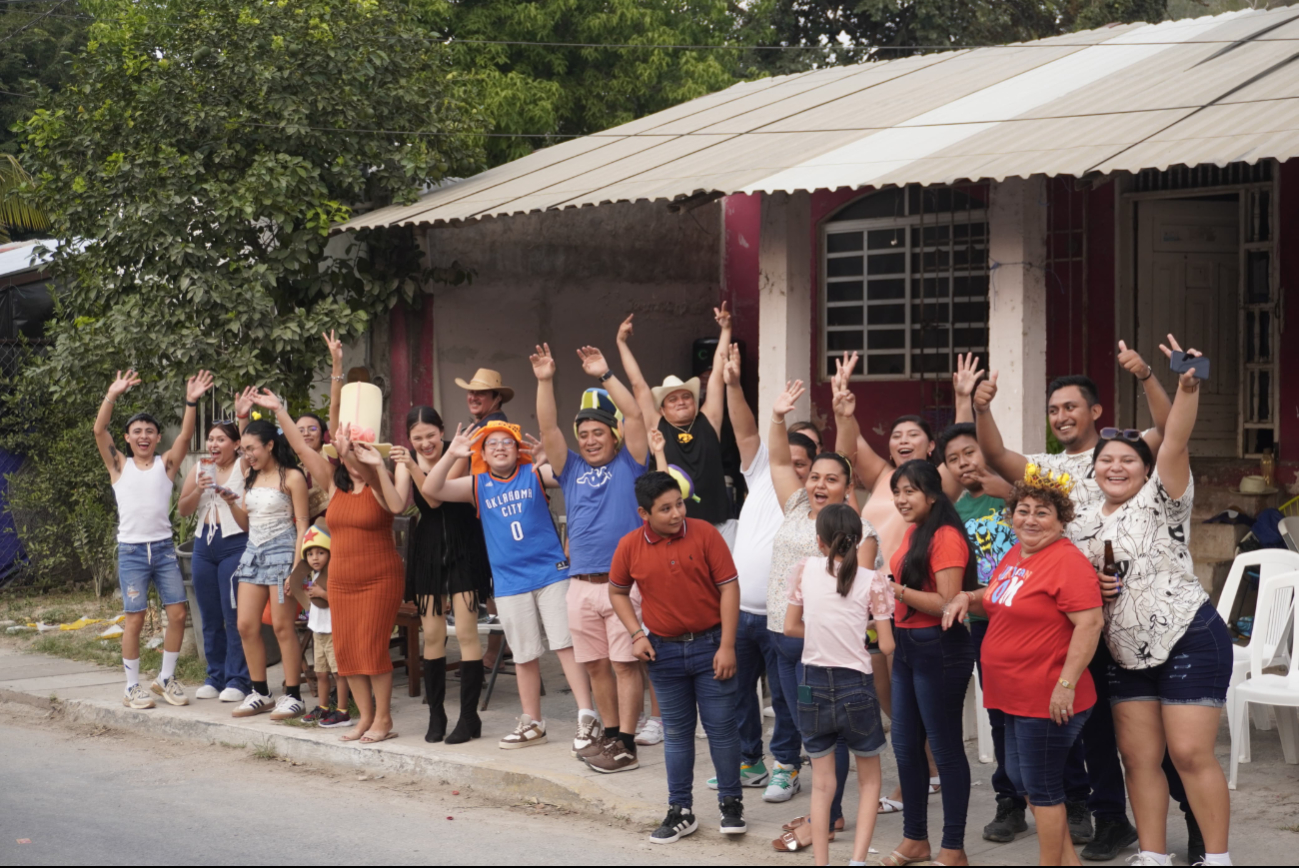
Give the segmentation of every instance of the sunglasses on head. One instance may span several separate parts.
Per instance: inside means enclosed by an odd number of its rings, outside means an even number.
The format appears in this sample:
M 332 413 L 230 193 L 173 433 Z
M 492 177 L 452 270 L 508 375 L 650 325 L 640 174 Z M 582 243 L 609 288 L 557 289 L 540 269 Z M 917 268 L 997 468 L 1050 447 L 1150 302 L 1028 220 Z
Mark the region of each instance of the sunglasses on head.
M 1137 429 L 1121 429 L 1114 427 L 1105 427 L 1100 430 L 1099 435 L 1102 440 L 1110 440 L 1121 439 L 1130 442 L 1136 442 L 1140 440 L 1142 436 L 1142 432 Z

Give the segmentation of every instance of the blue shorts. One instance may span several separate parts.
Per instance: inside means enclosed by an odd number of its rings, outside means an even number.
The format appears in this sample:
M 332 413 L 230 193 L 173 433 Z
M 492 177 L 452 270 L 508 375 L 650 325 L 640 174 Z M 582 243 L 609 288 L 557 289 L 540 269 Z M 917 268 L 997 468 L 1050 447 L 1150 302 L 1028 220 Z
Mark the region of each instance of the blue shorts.
M 859 757 L 879 756 L 886 743 L 879 706 L 872 676 L 853 669 L 804 665 L 797 703 L 799 729 L 808 755 L 814 759 L 832 754 L 840 737 L 844 739 L 850 752 Z
M 297 531 L 292 529 L 259 545 L 248 543 L 232 577 L 231 596 L 235 598 L 237 585 L 243 583 L 278 587 L 278 602 L 285 603 L 284 582 L 292 571 L 297 544 Z M 233 599 L 232 606 L 237 606 Z
M 1164 705 L 1197 705 L 1220 708 L 1224 706 L 1233 666 L 1232 642 L 1226 626 L 1211 604 L 1206 601 L 1197 612 L 1183 635 L 1173 647 L 1168 660 L 1158 666 L 1142 669 L 1126 669 L 1111 661 L 1107 669 L 1111 705 L 1131 701 L 1156 701 Z
M 163 605 L 168 606 L 185 603 L 187 598 L 182 577 L 172 539 L 148 543 L 118 543 L 118 572 L 125 613 L 138 613 L 146 610 L 149 586 L 153 584 Z
M 1065 725 L 1059 725 L 1049 718 L 1025 717 L 1005 713 L 1005 770 L 1018 794 L 1034 806 L 1048 807 L 1064 803 L 1066 799 L 1064 784 L 1064 770 L 1067 758 L 1092 710 L 1090 708 L 1074 715 Z

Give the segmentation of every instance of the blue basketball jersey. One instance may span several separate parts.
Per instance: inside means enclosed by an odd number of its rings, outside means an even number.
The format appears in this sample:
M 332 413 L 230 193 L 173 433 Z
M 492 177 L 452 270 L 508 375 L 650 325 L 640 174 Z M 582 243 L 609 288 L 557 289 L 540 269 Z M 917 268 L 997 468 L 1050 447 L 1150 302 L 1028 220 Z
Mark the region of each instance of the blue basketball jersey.
M 568 562 L 548 507 L 548 500 L 539 477 L 531 465 L 519 466 L 511 478 L 502 481 L 488 473 L 476 474 L 474 481 L 475 501 L 482 524 L 492 570 L 495 596 L 502 597 L 530 592 L 568 578 Z

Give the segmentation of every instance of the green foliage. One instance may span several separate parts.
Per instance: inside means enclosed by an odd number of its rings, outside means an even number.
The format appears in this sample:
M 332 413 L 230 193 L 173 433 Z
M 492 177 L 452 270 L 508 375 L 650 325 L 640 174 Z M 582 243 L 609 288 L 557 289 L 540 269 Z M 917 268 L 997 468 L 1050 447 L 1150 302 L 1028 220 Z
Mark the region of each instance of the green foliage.
M 452 69 L 448 51 L 418 26 L 406 3 L 371 0 L 84 0 L 96 17 L 85 50 L 74 63 L 70 85 L 57 93 L 41 91 L 39 106 L 24 127 L 27 166 L 35 179 L 34 199 L 50 213 L 55 238 L 79 240 L 59 247 L 52 270 L 64 283 L 64 317 L 48 330 L 54 346 L 32 373 L 59 398 L 101 394 L 113 370 L 134 366 L 143 377 L 139 400 L 153 408 L 177 406 L 184 375 L 202 367 L 215 370 L 219 392 L 257 382 L 301 399 L 322 356 L 318 335 L 329 328 L 350 339 L 400 299 L 415 300 L 420 252 L 408 233 L 373 233 L 355 243 L 329 243 L 328 229 L 360 205 L 412 201 L 422 188 L 476 167 L 478 150 L 463 134 L 482 125 L 466 104 L 468 83 Z M 423 135 L 391 135 L 382 130 L 414 131 Z
M 583 135 L 613 127 L 728 86 L 746 76 L 740 52 L 733 50 L 697 51 L 650 48 L 561 47 L 530 45 L 488 45 L 452 42 L 457 65 L 481 84 L 482 108 L 491 132 L 559 135 Z M 742 28 L 750 13 L 724 0 L 681 0 L 673 3 L 616 0 L 419 0 L 428 29 L 462 40 L 578 43 L 608 45 L 727 45 L 753 36 Z M 492 165 L 512 160 L 560 139 L 496 138 L 486 142 Z
M 48 90 L 60 90 L 71 70 L 71 56 L 83 48 L 90 20 L 75 2 L 54 0 L 31 0 L 23 3 L 0 3 L 0 84 L 0 116 L 0 153 L 17 154 L 20 144 L 19 136 L 10 129 L 25 120 L 35 106 L 34 100 L 25 96 L 34 92 L 36 82 Z
M 12 230 L 36 231 L 48 228 L 48 217 L 40 209 L 18 195 L 19 191 L 30 179 L 17 160 L 10 154 L 0 152 L 0 244 L 7 243 L 11 240 L 10 235 Z

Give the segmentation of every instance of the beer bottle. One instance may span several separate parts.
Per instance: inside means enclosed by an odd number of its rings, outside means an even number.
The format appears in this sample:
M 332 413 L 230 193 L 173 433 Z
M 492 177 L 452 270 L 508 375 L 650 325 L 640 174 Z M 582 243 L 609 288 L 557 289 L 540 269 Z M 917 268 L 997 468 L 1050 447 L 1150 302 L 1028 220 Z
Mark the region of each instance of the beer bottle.
M 1104 542 L 1104 561 L 1101 573 L 1108 577 L 1114 577 L 1116 580 L 1116 592 L 1121 592 L 1122 588 L 1121 584 L 1117 580 L 1117 570 L 1116 561 L 1113 549 L 1112 542 L 1108 540 Z

